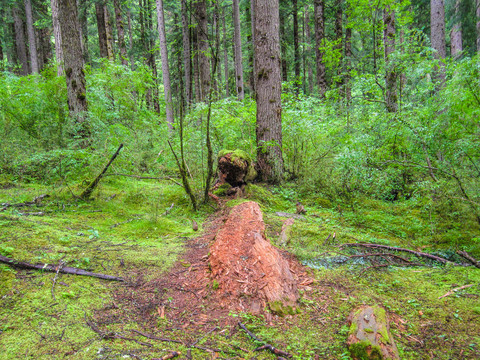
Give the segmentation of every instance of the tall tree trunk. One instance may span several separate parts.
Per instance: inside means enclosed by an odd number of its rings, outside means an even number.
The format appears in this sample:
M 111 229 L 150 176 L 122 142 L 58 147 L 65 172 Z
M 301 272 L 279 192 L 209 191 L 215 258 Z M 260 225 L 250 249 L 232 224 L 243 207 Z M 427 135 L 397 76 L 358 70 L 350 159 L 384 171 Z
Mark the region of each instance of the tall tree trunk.
M 254 31 L 255 16 L 254 9 L 254 4 L 255 0 L 250 0 L 250 6 L 246 8 L 248 12 L 247 14 L 247 18 L 249 22 L 250 35 L 248 41 L 250 43 L 249 60 L 249 64 L 251 68 L 250 71 L 250 80 L 251 98 L 256 100 L 255 89 L 255 73 L 254 46 L 255 42 Z
M 131 13 L 130 9 L 128 9 L 127 12 L 128 30 L 129 42 L 130 62 L 132 69 L 134 68 L 133 53 L 133 39 Z
M 158 75 L 156 63 L 155 50 L 155 43 L 154 38 L 149 36 L 146 40 L 147 46 L 147 64 L 151 67 L 152 71 L 153 79 L 154 83 L 152 101 L 153 99 L 153 106 L 156 113 L 160 113 L 159 97 L 158 80 Z M 144 0 L 144 8 L 146 12 L 145 14 L 146 28 L 148 30 L 148 34 L 153 34 L 154 29 L 153 24 L 152 11 L 151 0 Z
M 107 38 L 105 24 L 105 16 L 103 3 L 97 2 L 95 4 L 97 24 L 99 44 L 100 56 L 102 58 L 108 58 L 107 42 Z
M 202 101 L 201 98 L 201 92 L 199 63 L 199 52 L 198 37 L 198 33 L 197 29 L 193 29 L 193 41 L 192 39 L 194 52 L 193 61 L 193 77 L 195 89 L 195 102 L 197 103 Z
M 284 170 L 282 155 L 281 90 L 281 64 L 279 30 L 279 5 L 278 0 L 256 0 L 255 5 L 255 70 L 257 105 L 256 127 L 257 159 L 260 178 L 264 181 L 272 183 L 281 183 Z
M 445 21 L 444 0 L 431 0 L 431 40 L 432 48 L 436 51 L 434 55 L 438 59 L 443 60 L 446 56 L 445 26 Z M 445 81 L 445 67 L 442 61 L 440 71 L 438 75 L 442 83 Z
M 113 37 L 112 25 L 110 15 L 108 8 L 108 7 L 105 3 L 104 8 L 104 16 L 105 22 L 106 38 L 107 52 L 107 56 L 110 61 L 114 61 Z
M 228 53 L 227 41 L 226 26 L 226 16 L 225 7 L 223 10 L 223 17 L 222 21 L 223 31 L 223 36 L 224 58 L 224 67 L 225 89 L 225 96 L 228 97 L 230 96 L 229 91 L 229 74 Z
M 287 49 L 286 45 L 287 43 L 285 27 L 285 18 L 284 16 L 282 11 L 279 15 L 280 37 L 281 59 L 281 74 L 283 83 L 288 81 L 288 66 L 286 58 Z M 263 1 L 261 0 L 255 0 L 258 1 Z
M 119 53 L 120 59 L 123 66 L 128 66 L 128 58 L 125 40 L 125 35 L 121 4 L 120 5 L 119 0 L 114 0 L 115 18 L 116 20 L 117 34 Z
M 163 81 L 164 87 L 164 93 L 166 108 L 166 117 L 169 128 L 173 129 L 174 120 L 172 94 L 170 80 L 170 73 L 168 61 L 168 55 L 166 38 L 165 27 L 163 0 L 156 0 L 157 11 L 158 25 L 159 38 L 160 42 L 160 48 L 162 68 Z
M 398 107 L 397 102 L 396 79 L 397 77 L 395 69 L 391 59 L 391 55 L 395 50 L 395 13 L 388 5 L 384 11 L 383 19 L 384 25 L 384 42 L 385 70 L 385 98 L 387 111 L 391 113 L 396 112 Z
M 319 88 L 319 93 L 320 97 L 324 97 L 327 90 L 326 69 L 325 63 L 323 62 L 323 58 L 325 54 L 321 48 L 324 46 L 325 32 L 324 0 L 315 0 L 314 5 L 315 28 L 316 50 L 316 74 L 317 84 Z
M 199 62 L 199 83 L 200 97 L 199 101 L 205 101 L 210 92 L 211 80 L 211 76 L 209 60 L 209 55 L 210 51 L 209 47 L 207 13 L 206 0 L 197 0 L 195 5 L 196 13 L 196 18 L 198 23 L 197 28 L 198 64 Z
M 307 44 L 306 47 L 306 52 L 305 57 L 308 76 L 308 84 L 309 94 L 313 93 L 313 87 L 314 83 L 313 74 L 313 70 L 311 61 L 312 55 L 311 37 L 310 16 L 307 6 L 305 6 L 305 24 L 306 38 L 305 43 Z
M 337 43 L 336 48 L 339 53 L 339 65 L 337 69 L 337 75 L 341 75 L 342 70 L 343 56 L 342 52 L 343 48 L 343 20 L 342 22 L 343 13 L 342 0 L 335 0 L 335 39 Z M 339 77 L 339 87 L 342 88 L 343 84 L 343 78 Z M 341 88 L 340 92 L 343 93 L 343 91 Z
M 63 50 L 62 45 L 60 25 L 59 21 L 58 2 L 60 0 L 51 0 L 52 20 L 53 26 L 53 30 L 55 42 L 55 51 L 57 66 L 57 75 L 62 77 L 63 73 Z
M 476 27 L 477 33 L 476 42 L 477 52 L 480 52 L 480 0 L 476 0 Z
M 217 74 L 216 77 L 216 81 L 218 81 L 219 87 L 221 86 L 222 82 L 222 76 L 220 56 L 221 41 L 220 34 L 220 11 L 219 2 L 215 0 L 214 5 L 214 12 L 215 34 L 215 48 L 216 50 L 214 56 L 217 58 L 213 60 L 216 61 L 216 70 Z M 220 87 L 217 91 L 220 96 Z M 213 64 L 212 68 L 215 67 L 215 64 Z
M 32 73 L 39 73 L 39 68 L 38 57 L 36 39 L 35 29 L 33 23 L 34 23 L 32 9 L 31 0 L 25 0 L 25 12 L 26 16 L 27 32 L 29 45 L 29 49 L 31 69 Z
M 59 19 L 61 30 L 63 52 L 67 89 L 68 103 L 69 113 L 81 127 L 78 133 L 83 140 L 89 136 L 89 131 L 86 125 L 86 113 L 88 109 L 86 97 L 86 86 L 84 68 L 84 61 L 82 51 L 80 25 L 78 19 L 76 0 L 60 0 L 58 4 L 59 6 Z
M 300 60 L 299 41 L 298 18 L 298 11 L 297 0 L 292 0 L 293 10 L 292 8 L 293 14 L 293 27 L 294 49 L 294 63 L 295 81 L 295 85 L 297 93 L 298 93 L 300 86 L 301 81 L 300 68 Z
M 352 45 L 351 41 L 352 35 L 352 28 L 349 23 L 349 17 L 347 14 L 346 19 L 346 23 L 347 21 L 345 32 L 345 59 L 346 63 L 345 86 L 345 96 L 348 104 L 350 104 L 352 98 L 351 87 L 351 77 L 350 73 L 351 71 L 352 49 Z
M 455 4 L 455 8 L 454 23 L 450 33 L 451 45 L 451 55 L 454 59 L 458 58 L 463 50 L 462 39 L 461 19 L 460 8 L 460 0 L 456 0 Z
M 190 39 L 189 24 L 188 17 L 186 0 L 181 0 L 182 26 L 182 32 L 183 54 L 184 71 L 185 87 L 185 100 L 187 104 L 187 108 L 189 106 L 192 98 L 191 91 L 191 62 Z
M 80 26 L 82 37 L 82 44 L 85 63 L 89 63 L 88 40 L 88 10 L 89 2 L 86 0 L 77 0 L 77 6 L 79 13 L 79 18 Z
M 29 74 L 29 67 L 24 32 L 24 26 L 23 21 L 20 15 L 20 11 L 15 4 L 12 8 L 12 13 L 14 21 L 15 36 L 16 54 L 20 65 L 19 74 L 24 76 Z
M 244 100 L 244 89 L 242 55 L 242 51 L 241 36 L 240 27 L 239 4 L 239 0 L 233 0 L 232 5 L 233 11 L 234 37 L 235 63 L 236 85 L 237 96 L 239 100 Z

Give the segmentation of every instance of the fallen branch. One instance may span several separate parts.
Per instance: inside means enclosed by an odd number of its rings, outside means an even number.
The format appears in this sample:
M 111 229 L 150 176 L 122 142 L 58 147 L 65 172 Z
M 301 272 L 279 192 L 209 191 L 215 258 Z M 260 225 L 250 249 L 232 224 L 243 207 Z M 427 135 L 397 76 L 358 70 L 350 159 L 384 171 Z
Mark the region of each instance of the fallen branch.
M 63 260 L 60 260 L 55 276 L 52 281 L 53 282 L 51 290 L 52 297 L 55 302 L 56 300 L 54 292 L 55 287 L 56 283 L 56 281 L 58 277 L 60 271 L 64 265 L 64 264 Z
M 37 205 L 37 206 L 40 205 L 41 201 L 45 198 L 49 197 L 51 195 L 45 194 L 43 194 L 36 197 L 31 201 L 27 201 L 20 203 L 13 204 L 7 203 L 3 203 L 1 204 L 3 207 L 0 211 L 5 211 L 7 208 L 12 207 L 23 207 Z
M 429 259 L 437 261 L 443 264 L 450 264 L 458 266 L 461 266 L 462 264 L 455 263 L 448 260 L 444 258 L 427 253 L 414 251 L 409 249 L 401 248 L 390 246 L 377 244 L 361 243 L 348 243 L 340 245 L 340 248 L 345 247 L 360 247 L 373 248 L 390 250 L 395 251 L 407 252 L 415 255 L 419 257 L 429 258 Z
M 478 261 L 465 251 L 457 251 L 457 254 L 461 256 L 471 262 L 475 267 L 480 268 L 480 262 Z
M 288 353 L 278 349 L 271 345 L 261 340 L 257 337 L 245 327 L 245 325 L 240 322 L 238 322 L 238 324 L 252 339 L 256 341 L 264 344 L 259 347 L 257 347 L 254 351 L 268 350 L 274 354 L 279 356 L 283 356 L 287 358 L 291 358 L 293 356 L 292 355 Z
M 51 272 L 58 272 L 66 274 L 87 276 L 94 277 L 106 280 L 117 281 L 124 281 L 123 278 L 99 273 L 95 273 L 87 271 L 82 269 L 71 267 L 62 267 L 58 269 L 56 265 L 48 264 L 33 264 L 26 262 L 20 261 L 13 259 L 0 255 L 0 263 L 4 263 L 10 266 L 21 269 L 33 269 L 46 271 Z
M 113 155 L 108 163 L 104 168 L 103 170 L 97 177 L 84 191 L 80 196 L 80 198 L 85 200 L 89 198 L 91 194 L 94 190 L 100 181 L 103 177 L 105 173 L 108 169 L 109 167 L 118 155 L 120 151 L 123 147 L 123 143 L 122 143 L 117 150 Z
M 152 347 L 153 345 L 149 343 L 142 342 L 136 339 L 123 336 L 117 333 L 111 332 L 107 333 L 102 331 L 92 322 L 87 319 L 86 314 L 84 314 L 84 317 L 87 324 L 92 330 L 93 331 L 98 334 L 103 338 L 101 339 L 120 339 L 125 340 L 132 341 L 144 346 Z
M 462 290 L 466 288 L 472 287 L 475 284 L 468 284 L 470 285 L 466 285 L 455 288 L 449 291 L 445 294 L 439 297 L 438 299 L 442 299 L 443 298 L 451 295 L 460 290 Z

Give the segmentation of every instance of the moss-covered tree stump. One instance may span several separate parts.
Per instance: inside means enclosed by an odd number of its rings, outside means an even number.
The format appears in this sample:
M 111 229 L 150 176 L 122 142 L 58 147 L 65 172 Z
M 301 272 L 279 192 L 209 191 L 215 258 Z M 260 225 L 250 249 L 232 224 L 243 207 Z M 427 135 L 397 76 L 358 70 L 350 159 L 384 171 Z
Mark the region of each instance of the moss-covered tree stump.
M 362 306 L 351 314 L 349 318 L 350 328 L 347 344 L 352 357 L 357 360 L 376 360 L 399 359 L 398 351 L 392 336 L 389 330 L 389 324 L 386 312 L 381 306 Z
M 244 151 L 238 149 L 233 151 L 229 150 L 223 150 L 218 153 L 218 167 L 219 177 L 218 186 L 227 183 L 233 187 L 238 187 L 254 180 L 257 175 L 256 171 L 255 171 L 253 162 L 250 156 Z

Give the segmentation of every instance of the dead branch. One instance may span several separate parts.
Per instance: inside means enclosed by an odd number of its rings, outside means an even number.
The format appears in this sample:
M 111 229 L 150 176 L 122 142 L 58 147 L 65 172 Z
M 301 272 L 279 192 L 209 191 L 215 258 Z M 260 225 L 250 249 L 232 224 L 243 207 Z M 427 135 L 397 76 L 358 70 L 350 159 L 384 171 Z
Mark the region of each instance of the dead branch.
M 359 247 L 374 248 L 390 250 L 395 251 L 407 252 L 415 255 L 418 257 L 430 258 L 428 259 L 434 260 L 443 264 L 450 264 L 458 266 L 461 266 L 462 264 L 455 263 L 448 260 L 444 258 L 423 252 L 419 252 L 408 249 L 390 246 L 377 244 L 363 243 L 347 243 L 340 245 L 340 248 L 345 247 Z
M 143 346 L 145 346 L 152 347 L 153 345 L 149 343 L 142 342 L 136 339 L 123 336 L 117 333 L 111 332 L 107 333 L 100 330 L 93 322 L 88 320 L 85 313 L 84 313 L 84 317 L 87 324 L 94 332 L 100 335 L 102 339 L 119 339 L 131 341 L 135 342 Z
M 457 254 L 461 256 L 471 262 L 475 267 L 480 268 L 480 262 L 478 261 L 465 251 L 457 251 Z
M 112 163 L 118 155 L 120 151 L 123 147 L 123 143 L 122 142 L 117 150 L 113 155 L 108 163 L 97 177 L 84 191 L 80 196 L 80 198 L 85 200 L 88 199 L 106 172 Z
M 44 198 L 47 198 L 51 196 L 47 194 L 43 194 L 36 197 L 31 201 L 27 201 L 20 203 L 13 204 L 7 203 L 3 203 L 0 205 L 4 207 L 0 210 L 1 211 L 5 211 L 7 208 L 12 207 L 23 207 L 36 205 L 38 206 Z
M 99 273 L 95 273 L 91 272 L 81 269 L 73 267 L 65 267 L 57 268 L 57 266 L 52 264 L 33 264 L 26 262 L 20 261 L 13 259 L 0 255 L 0 262 L 16 268 L 23 269 L 33 269 L 51 272 L 55 272 L 59 271 L 61 273 L 75 275 L 80 275 L 94 277 L 106 280 L 117 281 L 124 281 L 123 278 Z
M 445 294 L 439 297 L 438 299 L 442 299 L 443 298 L 451 295 L 460 290 L 462 290 L 466 288 L 472 287 L 475 284 L 468 284 L 470 285 L 466 285 L 455 288 L 449 291 Z
M 62 268 L 64 265 L 64 264 L 63 260 L 60 260 L 55 276 L 52 281 L 53 282 L 51 290 L 52 297 L 54 301 L 56 301 L 55 294 L 54 295 L 54 290 L 56 283 L 57 277 L 58 279 L 59 272 Z
M 253 351 L 255 351 L 268 350 L 274 354 L 279 356 L 283 356 L 287 358 L 291 358 L 293 356 L 292 355 L 288 353 L 278 349 L 271 345 L 267 343 L 266 343 L 257 337 L 245 327 L 245 325 L 240 322 L 238 322 L 238 324 L 252 339 L 256 341 L 265 344 L 258 347 Z

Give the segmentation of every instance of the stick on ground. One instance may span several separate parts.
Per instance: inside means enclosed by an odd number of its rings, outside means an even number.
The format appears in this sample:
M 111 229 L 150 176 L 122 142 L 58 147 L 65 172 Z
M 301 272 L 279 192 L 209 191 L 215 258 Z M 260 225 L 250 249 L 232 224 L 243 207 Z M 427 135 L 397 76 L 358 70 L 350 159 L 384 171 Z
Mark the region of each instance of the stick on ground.
M 466 288 L 472 287 L 475 284 L 468 284 L 470 285 L 466 285 L 455 288 L 449 291 L 445 294 L 439 297 L 438 299 L 442 299 L 443 298 L 451 295 L 460 290 L 462 290 Z
M 288 353 L 278 349 L 271 345 L 261 340 L 245 327 L 245 325 L 238 321 L 238 325 L 254 340 L 262 343 L 264 344 L 259 347 L 257 347 L 254 351 L 268 350 L 274 354 L 280 356 L 287 357 L 285 358 L 290 358 L 293 356 L 292 355 Z

